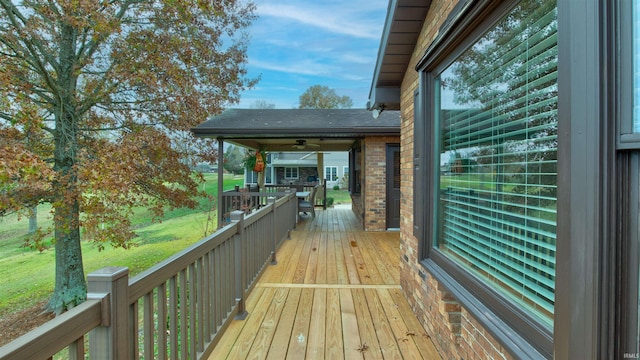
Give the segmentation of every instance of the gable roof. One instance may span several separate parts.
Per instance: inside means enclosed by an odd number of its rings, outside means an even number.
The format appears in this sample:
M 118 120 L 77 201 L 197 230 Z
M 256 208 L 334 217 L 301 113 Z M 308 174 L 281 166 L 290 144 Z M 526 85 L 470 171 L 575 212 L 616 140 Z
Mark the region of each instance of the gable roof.
M 270 151 L 300 151 L 292 147 L 298 139 L 304 140 L 309 144 L 317 145 L 307 150 L 320 151 L 345 151 L 349 150 L 354 141 L 369 136 L 400 136 L 400 111 L 390 111 L 382 113 L 377 119 L 373 119 L 371 112 L 365 109 L 228 109 L 220 115 L 216 116 L 192 129 L 195 136 L 200 137 L 215 137 L 242 146 L 256 149 L 260 148 Z
M 369 101 L 366 107 L 370 110 L 378 109 L 391 110 L 400 110 L 400 87 L 408 66 L 427 13 L 431 4 L 431 0 L 390 0 L 380 45 L 375 69 L 369 95 Z

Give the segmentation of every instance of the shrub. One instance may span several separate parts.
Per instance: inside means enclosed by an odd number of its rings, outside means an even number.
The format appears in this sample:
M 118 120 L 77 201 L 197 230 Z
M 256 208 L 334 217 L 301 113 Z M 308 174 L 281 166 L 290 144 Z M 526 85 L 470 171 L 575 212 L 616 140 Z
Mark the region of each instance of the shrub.
M 334 185 L 333 188 L 333 190 L 340 190 L 340 186 L 338 185 Z
M 332 206 L 334 202 L 334 198 L 332 197 L 327 197 L 326 202 L 327 200 L 327 206 Z

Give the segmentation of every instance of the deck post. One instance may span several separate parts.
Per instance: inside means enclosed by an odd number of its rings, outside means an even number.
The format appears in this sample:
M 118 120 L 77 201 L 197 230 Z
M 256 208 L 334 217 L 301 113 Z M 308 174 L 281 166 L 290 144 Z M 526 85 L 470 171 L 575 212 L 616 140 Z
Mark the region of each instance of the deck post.
M 237 227 L 237 233 L 239 238 L 239 242 L 236 242 L 235 248 L 236 268 L 236 300 L 238 303 L 238 312 L 234 319 L 244 320 L 248 314 L 245 305 L 246 298 L 245 294 L 246 292 L 247 276 L 246 261 L 245 257 L 246 251 L 246 244 L 244 224 L 244 211 L 236 210 L 231 212 L 230 216 L 231 220 L 231 223 L 235 223 Z
M 129 333 L 129 314 L 128 291 L 129 269 L 125 267 L 105 267 L 87 275 L 88 288 L 87 299 L 102 300 L 102 324 L 89 333 L 89 350 L 91 359 L 122 359 L 129 358 L 132 353 L 131 340 Z
M 293 216 L 294 220 L 293 225 L 293 229 L 296 229 L 297 224 L 298 220 L 298 204 L 299 200 L 296 198 L 295 204 L 292 203 L 291 194 L 291 188 L 288 188 L 290 189 L 285 190 L 286 196 L 289 197 L 289 201 L 291 209 L 291 215 Z M 290 238 L 290 236 L 287 237 Z
M 224 142 L 223 138 L 219 137 L 217 138 L 218 146 L 218 155 L 217 179 L 218 201 L 217 205 L 218 207 L 217 214 L 218 212 L 218 229 L 222 228 L 224 223 L 223 219 L 224 213 L 226 209 L 226 203 L 224 208 L 220 207 L 223 203 L 222 198 L 223 200 L 224 168 Z
M 267 197 L 267 206 L 271 206 L 271 221 L 272 235 L 271 233 L 272 241 L 272 254 L 271 265 L 277 265 L 276 253 L 277 243 L 278 242 L 277 235 L 277 229 L 276 198 L 272 196 Z

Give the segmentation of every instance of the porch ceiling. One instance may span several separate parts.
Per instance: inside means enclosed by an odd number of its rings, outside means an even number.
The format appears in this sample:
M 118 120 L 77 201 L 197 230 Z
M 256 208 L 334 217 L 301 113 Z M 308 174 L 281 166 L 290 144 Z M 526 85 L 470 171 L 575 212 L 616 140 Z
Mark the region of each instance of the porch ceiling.
M 193 133 L 198 137 L 211 137 L 220 139 L 230 143 L 254 149 L 263 149 L 268 152 L 309 151 L 348 151 L 357 140 L 370 136 L 400 136 L 400 113 L 396 111 L 385 112 L 377 119 L 373 119 L 370 111 L 363 109 L 230 109 L 192 129 Z M 298 140 L 304 140 L 304 148 L 298 147 Z

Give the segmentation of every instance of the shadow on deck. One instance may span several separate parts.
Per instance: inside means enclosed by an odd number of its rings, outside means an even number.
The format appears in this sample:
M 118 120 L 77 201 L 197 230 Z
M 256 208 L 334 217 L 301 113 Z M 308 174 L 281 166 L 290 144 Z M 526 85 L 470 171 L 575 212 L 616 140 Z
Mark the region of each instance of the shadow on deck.
M 249 314 L 245 320 L 233 320 L 208 359 L 326 359 L 388 358 L 397 359 L 440 359 L 436 349 L 411 310 L 399 286 L 399 232 L 364 232 L 350 209 L 331 208 L 317 213 L 316 219 L 304 215 L 291 235 L 291 239 L 285 240 L 277 253 L 277 264 L 268 267 L 247 299 L 246 307 Z

